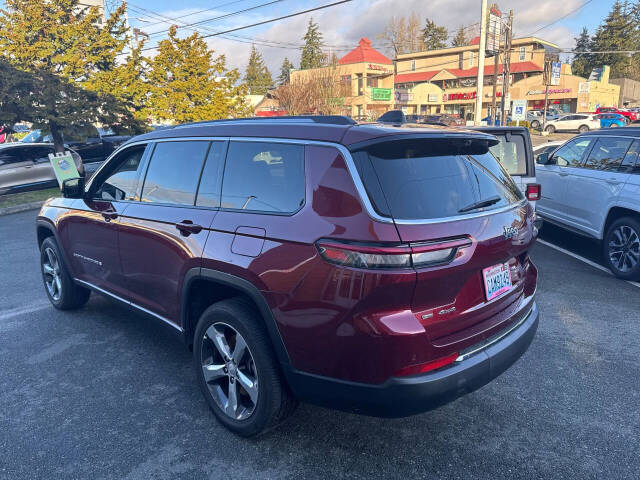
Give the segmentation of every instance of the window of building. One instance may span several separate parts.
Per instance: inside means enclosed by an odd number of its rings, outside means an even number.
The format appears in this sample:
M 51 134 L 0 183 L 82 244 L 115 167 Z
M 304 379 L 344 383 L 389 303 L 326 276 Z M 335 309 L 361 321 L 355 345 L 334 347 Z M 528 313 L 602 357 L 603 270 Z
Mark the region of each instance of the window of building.
M 470 52 L 469 61 L 469 68 L 471 68 L 475 66 L 475 52 L 471 51 L 473 52 Z
M 372 88 L 377 88 L 378 86 L 379 77 L 377 76 L 367 76 L 367 87 Z
M 340 78 L 341 83 L 343 87 L 347 93 L 348 96 L 351 96 L 352 92 L 351 79 L 351 75 L 342 75 Z
M 415 71 L 416 67 L 416 63 L 415 60 L 412 60 L 411 63 L 411 71 Z
M 142 192 L 142 201 L 184 205 L 194 205 L 198 182 L 202 171 L 202 167 L 210 145 L 208 141 L 179 141 L 175 142 L 162 142 L 157 144 L 154 150 L 146 176 Z
M 302 145 L 278 143 L 232 141 L 229 145 L 222 187 L 222 207 L 230 209 L 276 213 L 294 213 L 304 204 L 305 195 L 304 164 L 304 149 Z
M 526 48 L 523 46 L 522 45 L 519 49 L 519 60 L 521 61 L 525 61 L 526 57 Z
M 358 94 L 360 96 L 364 94 L 364 89 L 363 78 L 362 74 L 356 74 L 357 78 L 357 82 Z

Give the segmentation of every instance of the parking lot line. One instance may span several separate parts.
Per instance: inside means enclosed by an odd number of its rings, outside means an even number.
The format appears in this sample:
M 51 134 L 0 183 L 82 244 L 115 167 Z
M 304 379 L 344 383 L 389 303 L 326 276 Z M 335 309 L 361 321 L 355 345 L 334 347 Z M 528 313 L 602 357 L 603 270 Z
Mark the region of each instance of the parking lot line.
M 560 252 L 572 257 L 589 265 L 608 274 L 613 276 L 613 273 L 607 268 L 599 264 L 563 248 L 549 242 L 542 240 L 538 238 L 537 242 L 554 249 Z M 629 281 L 623 280 L 626 282 L 636 287 L 640 287 L 640 282 Z
M 37 304 L 25 307 L 21 307 L 2 311 L 0 311 L 0 321 L 6 320 L 16 316 L 31 313 L 49 308 L 52 305 L 49 303 L 43 303 L 41 304 Z

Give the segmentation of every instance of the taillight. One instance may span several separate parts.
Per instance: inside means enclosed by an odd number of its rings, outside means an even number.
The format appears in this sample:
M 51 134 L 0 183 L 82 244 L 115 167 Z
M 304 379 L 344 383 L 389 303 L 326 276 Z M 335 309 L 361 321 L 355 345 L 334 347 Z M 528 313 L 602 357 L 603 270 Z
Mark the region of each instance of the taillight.
M 405 244 L 390 246 L 371 245 L 348 243 L 332 240 L 319 240 L 316 245 L 321 256 L 328 262 L 342 266 L 369 269 L 391 269 L 433 266 L 447 263 L 455 259 L 461 249 L 470 246 L 473 242 L 467 237 L 414 244 Z
M 536 201 L 540 199 L 541 197 L 541 185 L 539 184 L 527 184 L 526 189 L 526 196 L 529 201 Z
M 451 364 L 456 361 L 459 355 L 457 352 L 452 354 L 445 357 L 439 358 L 435 360 L 421 364 L 413 365 L 401 369 L 393 376 L 407 376 L 419 374 L 424 373 L 438 369 Z

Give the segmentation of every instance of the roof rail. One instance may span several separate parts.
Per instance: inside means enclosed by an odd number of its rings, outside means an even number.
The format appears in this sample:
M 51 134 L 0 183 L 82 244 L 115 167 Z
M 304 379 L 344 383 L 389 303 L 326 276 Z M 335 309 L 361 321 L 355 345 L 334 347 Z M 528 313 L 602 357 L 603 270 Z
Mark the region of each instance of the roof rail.
M 358 123 L 349 117 L 337 115 L 301 115 L 299 116 L 258 117 L 230 119 L 211 120 L 187 123 L 178 125 L 173 128 L 177 128 L 214 124 L 235 123 L 240 123 L 244 122 L 249 123 L 257 122 L 272 123 L 314 123 L 338 125 L 355 125 Z

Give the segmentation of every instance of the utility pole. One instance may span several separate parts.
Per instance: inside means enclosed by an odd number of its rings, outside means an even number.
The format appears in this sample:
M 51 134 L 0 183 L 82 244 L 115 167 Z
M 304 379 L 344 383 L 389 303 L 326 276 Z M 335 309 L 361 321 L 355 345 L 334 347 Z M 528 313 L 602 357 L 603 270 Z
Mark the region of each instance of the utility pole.
M 484 83 L 484 69 L 486 49 L 487 25 L 487 0 L 481 0 L 481 11 L 480 34 L 478 65 L 477 83 L 476 100 L 474 121 L 475 125 L 480 125 L 482 117 L 483 81 Z
M 496 121 L 497 95 L 497 86 L 498 72 L 500 61 L 500 51 L 498 51 L 493 59 L 494 64 L 493 87 L 492 103 L 491 112 L 491 117 L 490 124 L 495 126 Z
M 548 96 L 549 88 L 551 73 L 551 58 L 545 56 L 544 62 L 543 79 L 545 86 L 545 96 L 543 112 L 543 129 L 546 128 L 547 113 L 548 103 Z
M 128 7 L 126 4 L 126 1 L 122 1 L 125 6 L 125 19 L 126 37 L 127 35 L 130 50 L 130 54 L 132 54 L 134 49 L 134 42 L 132 33 L 129 22 Z
M 501 124 L 503 127 L 506 123 L 508 105 L 505 104 L 509 95 L 510 73 L 510 63 L 513 34 L 513 10 L 510 10 L 509 15 L 509 22 L 505 37 L 505 47 L 503 71 L 502 101 L 502 107 Z

